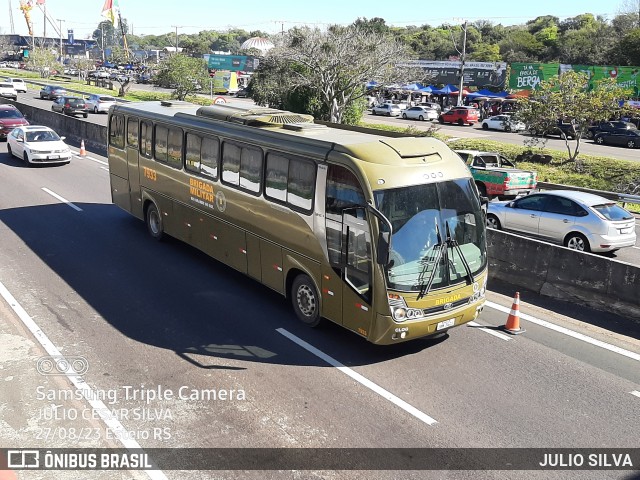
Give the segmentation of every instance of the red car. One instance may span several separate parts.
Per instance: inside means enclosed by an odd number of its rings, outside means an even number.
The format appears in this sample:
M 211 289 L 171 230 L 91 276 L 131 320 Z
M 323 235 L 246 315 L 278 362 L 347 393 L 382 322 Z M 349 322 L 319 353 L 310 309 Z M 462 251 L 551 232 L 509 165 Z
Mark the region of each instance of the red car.
M 470 107 L 455 107 L 450 110 L 441 114 L 439 118 L 439 123 L 456 123 L 460 125 L 466 124 L 471 125 L 479 121 L 479 112 L 477 109 Z
M 0 138 L 7 138 L 7 136 L 15 127 L 29 125 L 29 123 L 15 106 L 8 104 L 0 105 Z

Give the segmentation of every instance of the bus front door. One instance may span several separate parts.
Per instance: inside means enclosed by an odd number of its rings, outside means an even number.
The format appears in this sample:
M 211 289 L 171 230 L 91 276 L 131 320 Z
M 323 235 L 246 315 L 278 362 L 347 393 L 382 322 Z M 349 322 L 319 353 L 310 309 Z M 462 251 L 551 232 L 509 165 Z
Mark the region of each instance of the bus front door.
M 366 209 L 362 208 L 348 208 L 343 213 L 342 220 L 343 236 L 342 249 L 343 293 L 342 297 L 343 307 L 343 325 L 348 328 L 366 337 L 369 333 L 373 320 L 374 310 L 371 304 L 372 294 L 371 275 L 372 266 L 371 243 Z
M 129 184 L 129 193 L 131 209 L 131 213 L 138 218 L 144 218 L 142 201 L 140 183 L 140 177 L 139 156 L 137 144 L 133 145 L 126 145 L 126 153 L 128 170 Z

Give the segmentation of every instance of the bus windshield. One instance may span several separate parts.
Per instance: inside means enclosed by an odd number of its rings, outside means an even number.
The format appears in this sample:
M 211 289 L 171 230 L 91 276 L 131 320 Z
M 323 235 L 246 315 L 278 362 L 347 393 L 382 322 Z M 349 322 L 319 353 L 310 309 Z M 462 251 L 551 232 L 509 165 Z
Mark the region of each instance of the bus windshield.
M 374 192 L 376 206 L 391 222 L 393 229 L 391 243 L 390 262 L 386 269 L 388 288 L 402 291 L 419 292 L 421 297 L 430 289 L 446 287 L 464 282 L 473 282 L 473 276 L 486 267 L 486 232 L 483 214 L 471 179 L 460 179 L 450 181 L 378 191 Z

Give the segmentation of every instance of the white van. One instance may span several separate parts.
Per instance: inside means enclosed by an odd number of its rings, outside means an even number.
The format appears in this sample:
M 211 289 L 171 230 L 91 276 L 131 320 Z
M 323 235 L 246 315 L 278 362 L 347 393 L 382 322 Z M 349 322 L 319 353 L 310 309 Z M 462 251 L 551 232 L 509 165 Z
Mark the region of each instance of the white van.
M 27 91 L 27 86 L 23 79 L 19 78 L 8 78 L 6 82 L 11 83 L 15 86 L 14 87 L 17 92 L 26 93 Z

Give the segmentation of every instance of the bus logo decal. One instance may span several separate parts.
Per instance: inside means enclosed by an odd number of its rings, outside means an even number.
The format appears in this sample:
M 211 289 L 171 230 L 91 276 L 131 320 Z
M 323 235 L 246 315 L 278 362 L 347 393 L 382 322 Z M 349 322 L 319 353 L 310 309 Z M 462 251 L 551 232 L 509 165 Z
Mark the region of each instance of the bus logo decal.
M 218 191 L 215 196 L 216 201 L 216 205 L 218 209 L 220 212 L 224 212 L 226 209 L 227 201 L 226 203 L 226 198 L 223 192 L 222 191 Z

